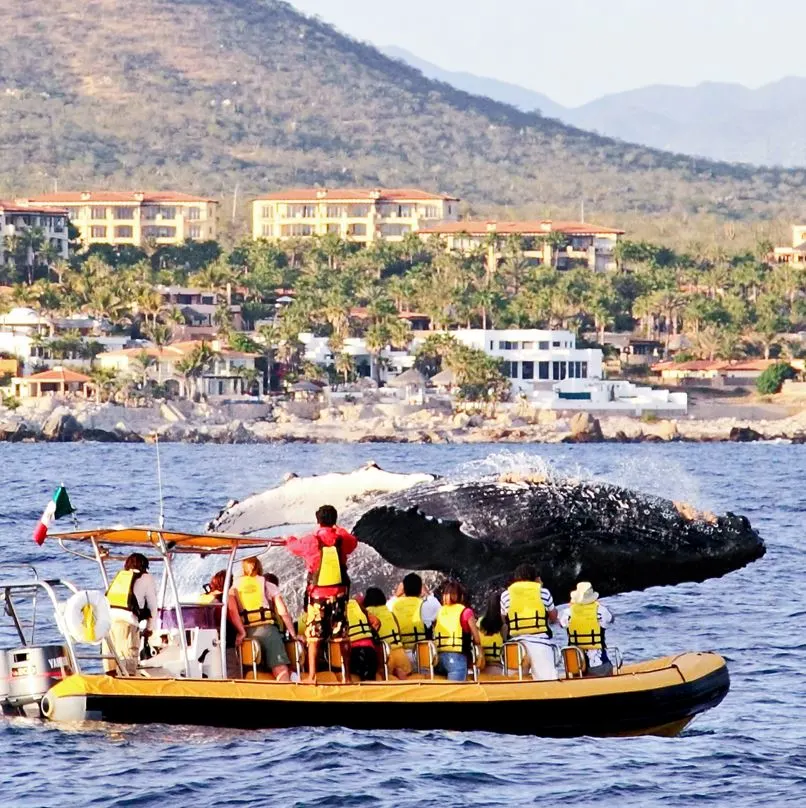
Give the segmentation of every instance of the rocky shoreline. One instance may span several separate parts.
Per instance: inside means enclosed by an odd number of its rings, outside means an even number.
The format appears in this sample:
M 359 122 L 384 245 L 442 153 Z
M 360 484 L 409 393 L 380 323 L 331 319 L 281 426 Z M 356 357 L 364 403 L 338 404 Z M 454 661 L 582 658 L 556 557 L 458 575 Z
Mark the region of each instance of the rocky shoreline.
M 411 407 L 398 403 L 344 403 L 339 406 L 322 407 L 305 402 L 237 402 L 217 408 L 202 404 L 179 407 L 163 403 L 131 408 L 108 404 L 40 402 L 35 408 L 0 411 L 0 442 L 66 442 L 87 441 L 123 443 L 164 442 L 235 444 L 290 443 L 487 443 L 698 442 L 782 440 L 806 443 L 806 410 L 782 419 L 749 420 L 734 416 L 706 419 L 686 418 L 650 420 L 620 415 L 593 416 L 589 414 L 529 410 L 514 405 L 499 410 L 495 415 L 456 413 L 441 407 Z

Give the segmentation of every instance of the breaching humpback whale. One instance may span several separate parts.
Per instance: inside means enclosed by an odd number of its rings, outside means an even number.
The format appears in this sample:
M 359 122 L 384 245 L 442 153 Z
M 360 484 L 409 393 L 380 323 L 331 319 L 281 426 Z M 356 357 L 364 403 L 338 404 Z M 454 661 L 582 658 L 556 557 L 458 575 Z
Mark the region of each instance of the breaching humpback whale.
M 354 472 L 307 477 L 290 476 L 282 485 L 228 506 L 208 525 L 211 530 L 241 533 L 309 523 L 316 507 L 326 501 L 340 509 L 341 521 L 386 561 L 384 583 L 402 570 L 429 570 L 459 578 L 479 597 L 492 588 L 506 586 L 514 567 L 525 560 L 536 564 L 546 585 L 561 598 L 580 580 L 589 580 L 604 595 L 721 576 L 764 556 L 765 544 L 746 518 L 729 513 L 721 516 L 697 512 L 693 508 L 602 482 L 562 478 L 506 475 L 455 484 L 428 474 L 393 474 L 371 464 Z M 378 581 L 372 563 L 354 567 L 353 578 L 357 588 Z M 273 551 L 272 563 L 285 565 L 281 552 Z

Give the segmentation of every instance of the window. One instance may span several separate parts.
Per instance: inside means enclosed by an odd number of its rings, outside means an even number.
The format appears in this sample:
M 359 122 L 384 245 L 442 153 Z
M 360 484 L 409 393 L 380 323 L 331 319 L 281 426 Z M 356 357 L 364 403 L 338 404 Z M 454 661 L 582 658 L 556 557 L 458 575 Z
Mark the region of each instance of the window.
M 146 220 L 155 220 L 159 211 L 159 208 L 155 206 L 144 206 L 142 209 L 142 218 Z
M 282 225 L 282 235 L 285 237 L 292 237 L 309 236 L 314 235 L 315 229 L 313 225 L 307 224 L 295 224 L 291 225 Z
M 494 341 L 492 340 L 490 340 L 489 346 L 490 350 L 494 350 Z
M 175 207 L 160 207 L 158 213 L 164 219 L 175 219 L 177 211 Z
M 106 207 L 98 206 L 93 206 L 91 209 L 91 219 L 97 220 L 100 219 L 106 219 Z
M 133 227 L 128 225 L 123 225 L 114 227 L 114 234 L 115 238 L 119 238 L 128 239 L 133 238 Z
M 519 363 L 516 361 L 509 363 L 511 364 L 510 371 L 510 378 L 514 379 L 518 378 L 518 369 Z
M 91 238 L 106 238 L 107 230 L 106 226 L 101 226 L 95 225 L 90 227 L 90 234 Z
M 273 219 L 273 210 L 274 210 L 272 205 L 263 205 L 261 208 L 261 218 L 266 219 Z
M 327 233 L 330 234 L 341 235 L 341 225 L 337 223 L 327 223 Z
M 522 374 L 521 378 L 525 380 L 530 380 L 534 379 L 534 361 L 524 361 L 522 364 Z
M 535 346 L 535 343 L 531 341 L 524 341 L 522 344 L 522 349 L 525 350 L 533 350 Z
M 113 215 L 116 220 L 134 220 L 134 207 L 114 207 L 113 210 Z
M 157 226 L 146 226 L 142 228 L 143 237 L 148 238 L 175 238 L 176 234 L 176 228 L 174 227 L 155 225 Z
M 348 205 L 347 210 L 348 216 L 352 218 L 366 218 L 369 214 L 370 206 L 365 204 L 361 204 L 359 205 Z
M 518 350 L 518 343 L 511 341 L 499 341 L 499 350 Z
M 355 223 L 348 226 L 348 236 L 367 236 L 367 225 L 362 223 Z
M 541 350 L 549 350 L 549 342 L 547 341 L 541 341 L 539 342 L 538 343 L 538 349 Z
M 581 371 L 580 378 L 587 378 L 588 376 L 588 363 L 586 362 L 581 362 Z
M 541 380 L 549 380 L 550 376 L 549 371 L 550 370 L 548 361 L 540 361 L 538 364 L 538 378 Z
M 384 237 L 399 237 L 407 234 L 412 231 L 410 225 L 404 224 L 381 224 L 380 229 L 380 234 Z
M 423 207 L 422 214 L 424 218 L 433 219 L 439 218 L 439 210 L 437 206 L 430 205 Z
M 199 224 L 192 224 L 188 226 L 187 233 L 187 237 L 193 239 L 200 239 L 202 235 L 202 226 Z
M 556 361 L 552 363 L 553 380 L 557 381 L 560 380 L 564 380 L 567 376 L 567 362 L 558 362 Z
M 552 347 L 556 348 L 560 348 L 561 346 L 561 342 L 559 341 L 553 341 L 552 343 Z
M 326 214 L 328 218 L 340 218 L 345 215 L 345 210 L 344 206 L 340 205 L 328 205 L 327 208 L 327 214 Z
M 262 226 L 261 233 L 262 237 L 269 238 L 273 237 L 274 233 L 274 229 L 272 224 L 263 224 Z
M 186 218 L 191 221 L 199 221 L 201 218 L 201 211 L 199 207 L 190 207 L 186 209 Z

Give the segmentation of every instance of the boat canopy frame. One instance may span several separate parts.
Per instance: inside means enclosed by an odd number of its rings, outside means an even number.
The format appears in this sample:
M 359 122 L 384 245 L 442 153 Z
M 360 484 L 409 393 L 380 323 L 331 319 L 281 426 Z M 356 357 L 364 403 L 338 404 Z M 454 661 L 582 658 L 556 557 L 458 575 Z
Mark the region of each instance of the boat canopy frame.
M 160 608 L 164 608 L 166 592 L 169 585 L 173 596 L 176 625 L 185 671 L 185 677 L 189 676 L 188 646 L 180 597 L 173 570 L 173 559 L 178 554 L 198 555 L 203 558 L 212 555 L 227 555 L 227 560 L 219 629 L 219 643 L 222 671 L 226 677 L 227 666 L 226 659 L 227 598 L 233 579 L 233 568 L 239 550 L 248 550 L 254 555 L 271 547 L 284 545 L 284 539 L 217 533 L 194 533 L 145 526 L 129 527 L 92 528 L 49 534 L 64 551 L 84 559 L 98 563 L 105 589 L 109 588 L 109 578 L 105 564 L 106 560 L 124 560 L 129 552 L 112 553 L 108 548 L 113 547 L 121 551 L 133 551 L 151 548 L 157 552 L 147 557 L 152 561 L 162 562 L 164 574 L 161 581 L 158 602 Z M 80 552 L 70 545 L 83 542 L 92 545 L 93 555 Z

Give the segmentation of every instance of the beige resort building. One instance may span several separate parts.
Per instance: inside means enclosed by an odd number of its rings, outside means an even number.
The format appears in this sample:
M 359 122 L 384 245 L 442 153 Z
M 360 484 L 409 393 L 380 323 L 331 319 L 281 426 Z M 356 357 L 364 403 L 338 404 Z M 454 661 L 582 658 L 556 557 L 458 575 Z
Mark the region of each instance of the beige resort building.
M 459 216 L 459 199 L 448 195 L 431 193 L 417 189 L 340 189 L 311 188 L 286 190 L 267 194 L 254 200 L 252 204 L 252 238 L 283 239 L 332 234 L 351 242 L 366 244 L 377 240 L 400 241 L 408 234 L 440 221 L 457 221 Z
M 178 245 L 187 240 L 215 240 L 217 236 L 217 200 L 177 192 L 107 191 L 89 192 L 62 192 L 17 200 L 18 206 L 56 207 L 67 211 L 70 220 L 80 231 L 82 244 L 86 247 L 95 244 L 141 247 L 149 242 L 161 245 Z
M 5 243 L 5 238 L 19 236 L 27 230 L 37 229 L 41 231 L 45 242 L 54 248 L 59 257 L 67 259 L 68 255 L 68 240 L 67 213 L 65 209 L 53 208 L 45 206 L 32 206 L 22 205 L 18 203 L 0 200 L 0 247 Z M 0 264 L 4 263 L 4 250 L 0 250 Z M 29 256 L 30 261 L 34 256 Z
M 777 263 L 801 264 L 806 263 L 806 225 L 792 225 L 792 247 L 775 247 L 772 256 L 772 260 Z
M 494 271 L 503 257 L 507 238 L 513 236 L 520 237 L 526 260 L 564 270 L 580 264 L 598 272 L 616 269 L 614 249 L 624 231 L 616 228 L 578 222 L 543 220 L 537 221 L 463 221 L 445 222 L 421 228 L 419 232 L 422 238 L 437 237 L 444 241 L 448 249 L 466 252 L 482 249 L 486 251 L 488 263 Z

